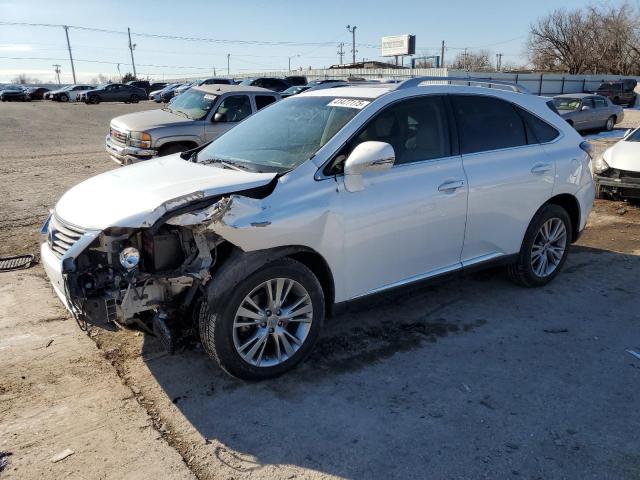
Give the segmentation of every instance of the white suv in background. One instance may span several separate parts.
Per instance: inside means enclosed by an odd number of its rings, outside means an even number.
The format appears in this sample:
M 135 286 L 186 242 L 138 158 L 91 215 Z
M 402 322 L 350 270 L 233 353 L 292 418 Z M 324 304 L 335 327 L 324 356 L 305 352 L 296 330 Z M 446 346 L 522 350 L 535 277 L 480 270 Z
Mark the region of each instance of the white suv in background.
M 79 320 L 91 322 L 130 322 L 136 317 L 150 323 L 170 351 L 180 330 L 196 327 L 206 351 L 230 374 L 251 380 L 283 374 L 308 355 L 318 337 L 326 314 L 337 304 L 476 266 L 505 264 L 512 280 L 529 287 L 546 285 L 560 272 L 570 247 L 584 228 L 594 199 L 591 159 L 581 137 L 541 97 L 484 87 L 447 84 L 447 78 L 425 86 L 426 79 L 412 79 L 400 84 L 359 85 L 307 92 L 267 106 L 206 146 L 97 175 L 71 189 L 60 200 L 43 230 L 42 261 L 58 295 Z

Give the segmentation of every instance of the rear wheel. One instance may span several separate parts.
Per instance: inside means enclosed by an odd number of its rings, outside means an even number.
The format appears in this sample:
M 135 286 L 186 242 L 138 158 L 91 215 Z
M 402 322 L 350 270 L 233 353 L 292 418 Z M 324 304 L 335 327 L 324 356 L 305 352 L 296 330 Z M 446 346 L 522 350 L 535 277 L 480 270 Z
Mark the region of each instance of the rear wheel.
M 68 102 L 69 100 L 69 96 L 66 94 L 61 94 L 59 98 L 61 102 Z
M 309 354 L 319 335 L 324 317 L 324 296 L 319 281 L 306 266 L 292 259 L 284 258 L 269 264 L 234 285 L 230 285 L 223 301 L 217 301 L 213 305 L 203 302 L 199 317 L 200 338 L 206 351 L 230 374 L 239 378 L 257 380 L 275 377 L 288 371 L 300 362 Z
M 557 205 L 546 204 L 533 217 L 526 232 L 521 248 L 515 263 L 507 267 L 509 277 L 515 282 L 523 286 L 531 287 L 542 286 L 553 280 L 563 266 L 566 259 L 571 240 L 571 222 L 566 210 Z
M 615 125 L 615 118 L 616 117 L 612 116 L 608 118 L 605 125 L 605 130 L 608 131 L 612 131 Z

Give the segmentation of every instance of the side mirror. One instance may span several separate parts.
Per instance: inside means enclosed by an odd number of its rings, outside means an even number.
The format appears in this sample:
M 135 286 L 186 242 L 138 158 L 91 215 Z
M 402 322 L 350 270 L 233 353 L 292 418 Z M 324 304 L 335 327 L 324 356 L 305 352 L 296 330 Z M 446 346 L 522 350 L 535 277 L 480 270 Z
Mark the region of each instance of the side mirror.
M 625 138 L 629 136 L 634 131 L 633 129 L 630 129 L 626 130 L 624 135 L 623 138 Z
M 582 107 L 581 110 L 582 111 L 586 111 L 591 109 L 592 108 L 586 105 Z
M 213 122 L 226 122 L 226 116 L 224 113 L 220 113 L 216 112 L 214 115 L 213 120 Z
M 377 172 L 390 169 L 395 164 L 395 153 L 393 148 L 389 143 L 374 141 L 368 141 L 360 144 L 353 150 L 345 162 L 344 171 L 344 181 L 346 190 L 350 192 L 356 192 L 364 189 L 362 174 L 366 172 Z

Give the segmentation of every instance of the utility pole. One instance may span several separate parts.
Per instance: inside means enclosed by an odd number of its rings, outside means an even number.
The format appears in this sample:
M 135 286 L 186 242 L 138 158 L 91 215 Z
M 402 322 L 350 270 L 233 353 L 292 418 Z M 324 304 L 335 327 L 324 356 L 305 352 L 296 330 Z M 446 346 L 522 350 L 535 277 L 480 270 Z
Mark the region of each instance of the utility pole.
M 55 64 L 53 65 L 55 73 L 57 77 L 58 86 L 59 85 L 61 84 L 60 77 L 61 70 L 60 69 L 61 65 L 59 64 Z
M 343 64 L 343 58 L 345 54 L 344 49 L 343 51 L 344 43 L 342 42 L 338 44 L 338 51 L 337 53 L 339 57 L 339 63 L 340 65 Z
M 502 59 L 503 54 L 502 53 L 498 53 L 497 55 L 496 53 L 496 68 L 498 72 L 501 71 Z
M 134 78 L 137 78 L 136 68 L 135 66 L 133 49 L 134 51 L 136 44 L 132 44 L 131 40 L 131 36 L 130 29 L 128 26 L 128 32 L 129 46 L 131 57 L 133 72 Z
M 227 54 L 227 75 L 230 75 L 230 54 Z
M 440 68 L 444 68 L 445 64 L 445 42 L 443 39 L 441 46 L 440 66 Z
M 289 56 L 288 59 L 288 71 L 291 71 L 291 59 L 293 58 L 297 58 L 301 56 L 300 54 L 295 54 L 297 55 Z
M 346 27 L 349 32 L 352 33 L 352 62 L 355 66 L 356 60 L 356 55 L 357 51 L 356 49 L 355 32 L 357 28 L 357 26 L 350 27 L 352 26 L 348 25 Z
M 64 25 L 63 28 L 64 28 L 66 37 L 69 55 L 71 66 L 73 79 L 73 83 L 76 84 L 76 78 L 74 64 L 71 47 L 70 44 L 68 32 L 68 26 Z
M 468 60 L 467 51 L 469 49 L 465 48 L 464 47 L 463 66 L 465 71 L 468 71 L 467 60 Z

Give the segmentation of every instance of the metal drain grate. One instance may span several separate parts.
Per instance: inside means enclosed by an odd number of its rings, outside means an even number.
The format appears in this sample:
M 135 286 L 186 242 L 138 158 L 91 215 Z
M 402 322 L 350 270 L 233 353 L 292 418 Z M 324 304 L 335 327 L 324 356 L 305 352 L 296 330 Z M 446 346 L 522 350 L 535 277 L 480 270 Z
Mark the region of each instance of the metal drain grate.
M 35 260 L 33 255 L 27 254 L 25 255 L 21 255 L 9 257 L 0 258 L 0 272 L 7 271 L 22 269 L 28 268 L 32 266 Z

